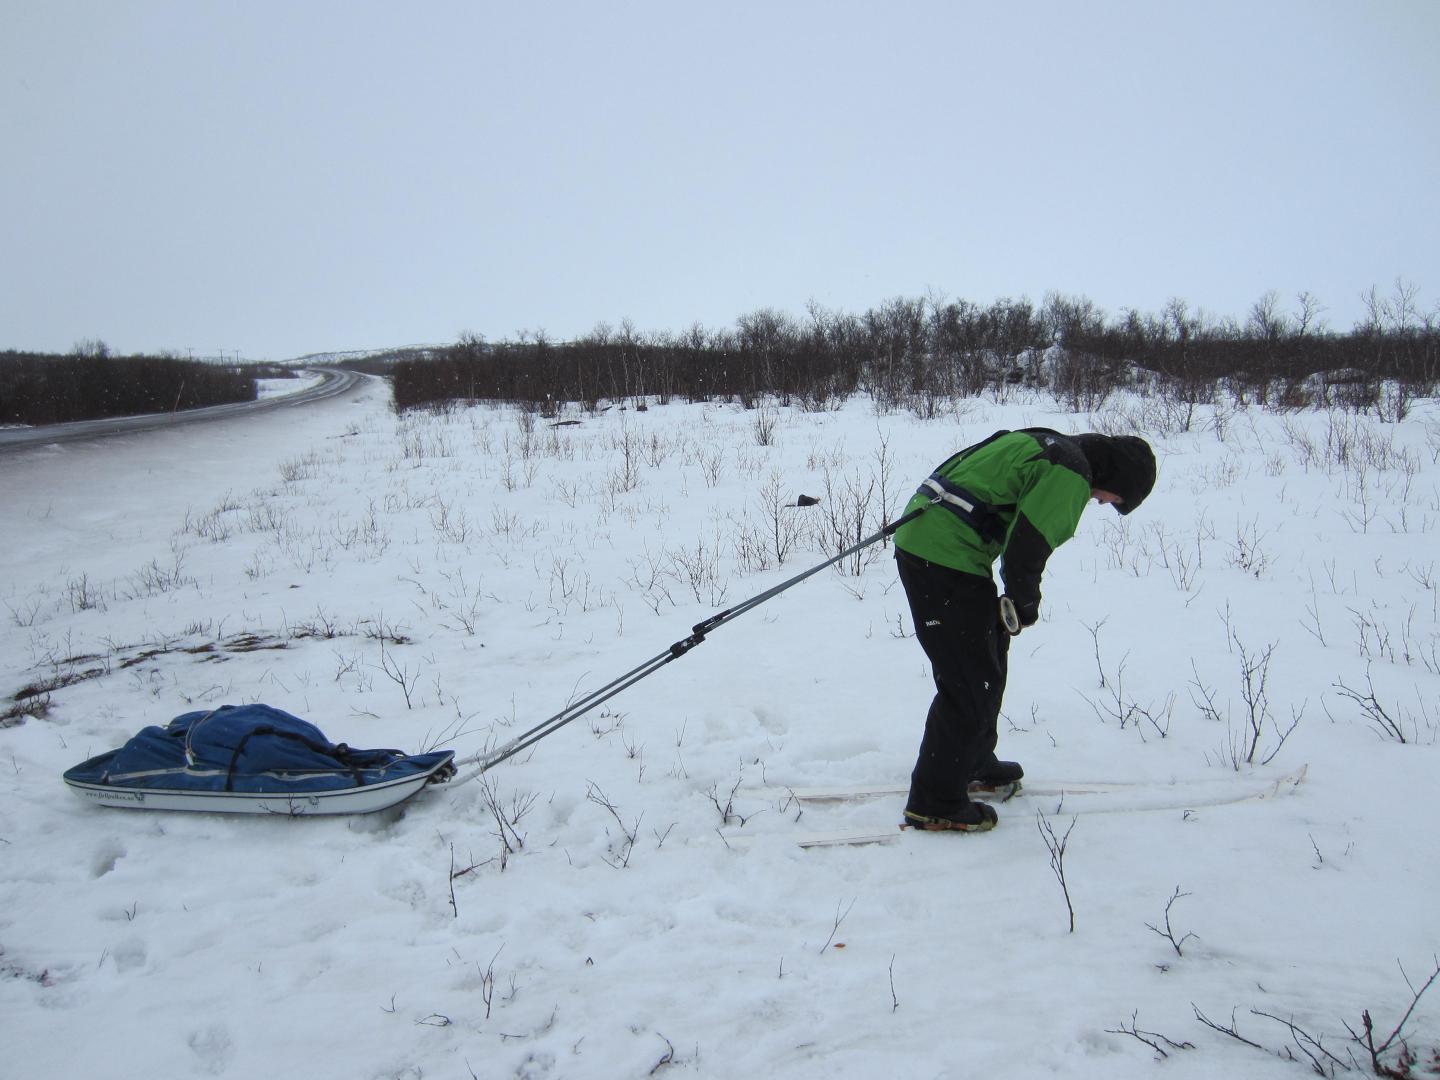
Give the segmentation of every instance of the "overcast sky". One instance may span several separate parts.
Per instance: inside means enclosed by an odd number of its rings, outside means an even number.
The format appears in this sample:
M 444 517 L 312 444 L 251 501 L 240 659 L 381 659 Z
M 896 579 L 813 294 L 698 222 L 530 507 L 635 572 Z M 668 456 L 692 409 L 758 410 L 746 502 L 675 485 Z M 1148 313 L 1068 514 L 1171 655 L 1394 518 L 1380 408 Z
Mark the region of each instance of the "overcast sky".
M 1440 301 L 1440 0 L 1006 0 L 522 2 L 0 0 L 0 347 L 64 351 L 81 339 L 102 339 L 118 352 L 173 350 L 281 359 L 327 350 L 452 341 L 466 330 L 497 340 L 540 328 L 559 339 L 629 318 L 642 331 L 722 326 L 762 306 L 804 315 L 807 302 L 858 313 L 897 295 L 1041 299 L 1049 290 L 1088 296 L 1107 311 L 1158 311 L 1171 296 L 1218 316 L 1242 317 L 1264 292 L 1316 294 L 1333 329 L 1348 329 L 1361 313 L 1360 292 L 1401 278 L 1418 286 L 1425 309 Z

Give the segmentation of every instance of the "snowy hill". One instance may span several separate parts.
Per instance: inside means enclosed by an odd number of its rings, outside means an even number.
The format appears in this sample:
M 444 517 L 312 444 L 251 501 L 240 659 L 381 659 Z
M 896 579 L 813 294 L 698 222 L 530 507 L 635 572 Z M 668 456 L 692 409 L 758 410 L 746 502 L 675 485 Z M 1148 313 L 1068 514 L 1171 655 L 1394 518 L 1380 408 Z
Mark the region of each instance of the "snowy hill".
M 969 401 L 937 420 L 877 411 L 864 399 L 825 413 L 695 404 L 566 416 L 567 426 L 489 406 L 395 417 L 378 379 L 358 397 L 238 421 L 12 454 L 0 463 L 1 690 L 11 699 L 0 737 L 0 990 L 7 1076 L 914 1077 L 1148 1075 L 1163 1054 L 1166 1076 L 1284 1077 L 1370 1065 L 1352 1037 L 1367 1009 L 1383 1042 L 1435 969 L 1439 939 L 1436 740 L 1440 719 L 1440 410 L 1425 401 L 1398 425 L 1347 414 L 1204 410 L 1190 431 L 1151 402 L 1125 398 L 1096 416 L 1060 413 L 1047 397 Z M 248 819 L 98 809 L 64 790 L 62 769 L 189 709 L 260 700 L 299 714 L 350 745 L 478 752 L 510 738 L 687 635 L 692 625 L 827 557 L 826 534 L 879 527 L 939 460 L 998 429 L 1035 425 L 1146 433 L 1162 458 L 1156 493 L 1130 518 L 1095 505 L 1048 568 L 1041 622 L 1015 640 L 1000 746 L 1037 784 L 1118 780 L 1179 793 L 1159 809 L 1031 798 L 1000 805 L 1001 827 L 983 836 L 899 835 L 886 845 L 803 849 L 794 841 L 816 830 L 893 830 L 904 798 L 801 806 L 787 788 L 906 783 L 933 688 L 886 548 L 814 578 L 715 633 L 703 646 L 477 781 L 430 790 L 395 812 L 343 820 Z M 1440 991 L 1429 993 L 1404 1028 L 1423 1069 L 1440 1043 Z M 1201 793 L 1283 777 L 1305 766 L 1304 782 L 1271 798 L 1213 805 Z

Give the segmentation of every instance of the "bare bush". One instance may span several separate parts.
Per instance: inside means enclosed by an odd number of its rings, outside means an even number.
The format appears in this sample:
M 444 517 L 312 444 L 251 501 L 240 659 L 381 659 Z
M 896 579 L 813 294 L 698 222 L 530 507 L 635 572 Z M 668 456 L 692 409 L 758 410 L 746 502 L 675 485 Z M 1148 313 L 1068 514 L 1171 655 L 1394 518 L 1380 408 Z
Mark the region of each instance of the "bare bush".
M 820 502 L 821 518 L 815 536 L 823 552 L 830 558 L 836 558 L 882 527 L 883 508 L 879 502 L 877 487 L 874 477 L 864 478 L 854 471 L 839 478 L 828 466 L 824 472 L 824 496 Z M 834 565 L 840 575 L 858 577 L 880 556 L 877 546 L 873 545 L 852 553 Z
M 542 334 L 523 334 L 515 342 L 490 342 L 468 335 L 449 348 L 399 360 L 393 367 L 394 401 L 399 412 L 474 398 L 517 403 L 527 412 L 556 416 L 567 402 L 595 412 L 602 402 L 735 401 L 750 409 L 768 401 L 817 410 L 862 389 L 882 414 L 903 408 L 926 420 L 948 415 L 962 398 L 987 394 L 1002 402 L 1022 391 L 1044 390 L 1075 412 L 1099 409 L 1116 391 L 1133 390 L 1163 405 L 1143 421 L 1152 431 L 1188 431 L 1205 417 L 1221 439 L 1227 418 L 1218 401 L 1283 410 L 1314 405 L 1372 414 L 1387 424 L 1406 418 L 1416 397 L 1430 396 L 1440 379 L 1440 329 L 1432 317 L 1419 317 L 1414 287 L 1398 282 L 1389 297 L 1372 292 L 1371 317 L 1347 335 L 1329 331 L 1319 323 L 1320 302 L 1303 293 L 1296 313 L 1286 312 L 1272 292 L 1261 295 L 1245 320 L 1205 318 L 1174 298 L 1159 315 L 1127 310 L 1111 321 L 1087 299 L 1050 294 L 1039 308 L 1027 299 L 1000 298 L 988 306 L 933 296 L 891 299 L 859 316 L 810 306 L 806 323 L 771 308 L 739 315 L 732 329 L 643 334 L 626 321 L 618 331 L 604 325 L 573 342 L 555 343 Z M 755 421 L 757 440 L 774 437 L 765 415 Z
M 1240 692 L 1243 708 L 1238 724 L 1234 721 L 1228 706 L 1223 711 L 1216 703 L 1217 692 L 1204 683 L 1192 660 L 1191 698 L 1202 716 L 1227 726 L 1227 738 L 1222 751 L 1221 761 L 1237 772 L 1242 765 L 1266 765 L 1276 757 L 1303 717 L 1304 705 L 1291 709 L 1290 723 L 1283 730 L 1271 711 L 1268 687 L 1270 668 L 1276 646 L 1274 642 L 1257 652 L 1246 646 L 1232 629 L 1229 637 L 1239 658 Z M 1266 739 L 1274 739 L 1268 747 L 1261 747 Z
M 1410 714 L 1397 704 L 1386 705 L 1381 700 L 1374 683 L 1371 664 L 1367 662 L 1364 689 L 1353 687 L 1338 679 L 1333 685 L 1340 696 L 1358 707 L 1362 718 L 1381 738 L 1403 744 L 1419 742 L 1422 722 L 1433 742 L 1440 717 L 1431 717 L 1423 696 L 1419 699 L 1421 713 L 1419 717 Z

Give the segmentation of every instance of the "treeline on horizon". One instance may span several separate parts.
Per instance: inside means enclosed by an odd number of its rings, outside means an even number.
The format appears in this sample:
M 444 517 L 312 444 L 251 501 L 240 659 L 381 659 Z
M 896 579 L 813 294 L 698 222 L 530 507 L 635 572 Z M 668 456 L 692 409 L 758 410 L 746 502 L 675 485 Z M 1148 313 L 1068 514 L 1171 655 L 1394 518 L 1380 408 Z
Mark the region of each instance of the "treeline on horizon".
M 733 328 L 641 334 L 627 321 L 617 329 L 604 324 L 578 340 L 554 343 L 541 333 L 496 343 L 471 335 L 424 358 L 402 358 L 392 366 L 395 409 L 439 407 L 461 400 L 499 400 L 550 413 L 571 402 L 594 410 L 601 402 L 726 400 L 751 407 L 763 400 L 820 409 L 856 393 L 869 393 L 879 405 L 932 415 L 947 401 L 1026 386 L 1045 389 L 1073 409 L 1093 409 L 1116 390 L 1130 389 L 1202 404 L 1224 393 L 1265 407 L 1296 408 L 1330 404 L 1361 409 L 1388 399 L 1433 395 L 1440 380 L 1440 309 L 1420 312 L 1414 287 L 1397 282 L 1394 295 L 1366 294 L 1367 319 L 1348 333 L 1323 328 L 1320 305 L 1310 294 L 1300 294 L 1294 311 L 1284 311 L 1274 292 L 1260 298 L 1244 321 L 1211 318 L 1174 299 L 1157 315 L 1128 310 L 1112 319 L 1086 298 L 1049 293 L 1041 304 L 1005 298 L 983 307 L 971 301 L 897 298 L 857 315 L 811 307 L 803 319 L 766 308 L 740 317 Z
M 271 374 L 293 375 L 289 370 L 255 365 L 224 365 L 163 355 L 113 355 L 102 342 L 82 344 L 69 354 L 49 354 L 8 350 L 0 353 L 0 423 L 36 425 L 164 412 L 256 400 L 256 377 Z

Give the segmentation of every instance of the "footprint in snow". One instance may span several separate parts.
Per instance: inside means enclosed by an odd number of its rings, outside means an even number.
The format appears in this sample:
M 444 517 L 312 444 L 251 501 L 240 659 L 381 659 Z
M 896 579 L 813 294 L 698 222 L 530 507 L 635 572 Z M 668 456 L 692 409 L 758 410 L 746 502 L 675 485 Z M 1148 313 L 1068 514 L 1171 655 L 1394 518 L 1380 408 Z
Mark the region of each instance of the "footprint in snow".
M 205 1071 L 213 1075 L 218 1075 L 226 1070 L 233 1052 L 233 1044 L 227 1028 L 222 1023 L 215 1023 L 201 1029 L 191 1031 L 187 1038 L 187 1045 L 196 1056 Z
M 103 877 L 113 871 L 118 861 L 127 854 L 127 849 L 116 840 L 111 839 L 100 845 L 92 858 L 91 867 L 92 877 L 97 878 Z

